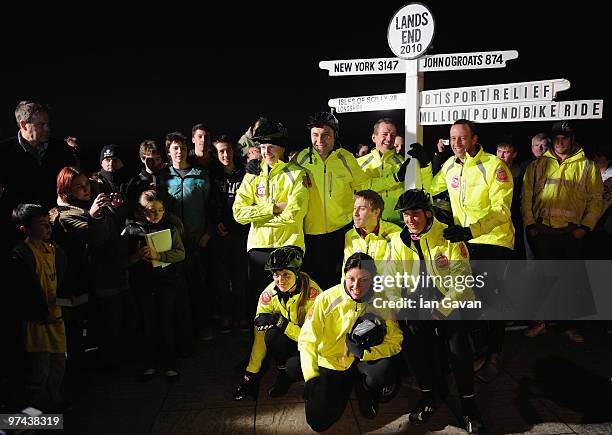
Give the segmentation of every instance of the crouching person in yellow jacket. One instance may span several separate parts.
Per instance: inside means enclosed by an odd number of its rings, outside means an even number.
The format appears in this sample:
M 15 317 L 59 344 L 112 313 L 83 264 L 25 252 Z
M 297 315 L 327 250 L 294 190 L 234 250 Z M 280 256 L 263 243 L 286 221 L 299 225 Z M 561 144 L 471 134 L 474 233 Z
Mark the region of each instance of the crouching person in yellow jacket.
M 383 320 L 375 314 L 371 301 L 374 293 L 373 286 L 376 275 L 376 269 L 373 258 L 363 253 L 355 253 L 348 258 L 344 266 L 345 280 L 318 296 L 301 331 L 298 341 L 302 371 L 306 382 L 304 394 L 306 420 L 313 430 L 321 432 L 329 428 L 341 418 L 353 387 L 356 391 L 361 414 L 367 418 L 374 418 L 378 411 L 378 399 L 383 386 L 392 385 L 396 377 L 396 365 L 393 357 L 401 351 L 402 333 L 394 320 Z
M 254 321 L 255 329 L 255 337 L 243 382 L 238 387 L 232 396 L 236 400 L 241 400 L 248 396 L 257 399 L 262 363 L 268 352 L 276 359 L 279 371 L 277 379 L 269 392 L 270 397 L 280 397 L 287 393 L 291 384 L 302 377 L 297 346 L 297 339 L 308 312 L 312 308 L 315 298 L 321 293 L 321 289 L 305 272 L 301 272 L 303 257 L 300 247 L 288 246 L 273 250 L 265 266 L 265 270 L 272 272 L 273 280 L 261 294 Z

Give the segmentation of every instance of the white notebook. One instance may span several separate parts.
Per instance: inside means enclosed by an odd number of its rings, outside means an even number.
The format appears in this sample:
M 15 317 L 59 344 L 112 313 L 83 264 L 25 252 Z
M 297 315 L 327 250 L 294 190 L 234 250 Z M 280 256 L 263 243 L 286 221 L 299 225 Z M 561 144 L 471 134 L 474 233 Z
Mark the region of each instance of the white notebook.
M 155 251 L 159 253 L 169 251 L 172 247 L 172 237 L 170 229 L 166 229 L 161 231 L 150 233 L 145 235 L 146 242 L 148 247 Z M 153 267 L 165 267 L 171 264 L 169 263 L 153 260 L 152 263 Z

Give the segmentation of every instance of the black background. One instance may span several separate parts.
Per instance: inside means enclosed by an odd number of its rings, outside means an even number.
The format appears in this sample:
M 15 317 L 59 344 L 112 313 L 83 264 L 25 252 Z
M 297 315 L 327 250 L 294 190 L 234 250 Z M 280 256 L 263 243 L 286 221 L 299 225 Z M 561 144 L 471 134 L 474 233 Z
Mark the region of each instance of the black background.
M 180 130 L 189 136 L 192 125 L 202 121 L 216 134 L 227 133 L 236 140 L 258 114 L 267 114 L 287 123 L 293 143 L 305 145 L 308 141 L 304 124 L 309 114 L 327 108 L 328 98 L 404 92 L 404 75 L 330 77 L 317 67 L 320 60 L 385 57 L 394 56 L 387 44 L 387 28 L 392 15 L 407 2 L 288 2 L 264 5 L 221 2 L 186 8 L 174 3 L 156 11 L 144 5 L 129 13 L 116 6 L 87 5 L 87 9 L 68 11 L 25 11 L 5 17 L 1 46 L 3 62 L 0 133 L 3 138 L 16 134 L 13 110 L 20 99 L 36 99 L 52 105 L 52 135 L 56 137 L 77 136 L 92 166 L 97 165 L 97 152 L 106 143 L 120 144 L 128 164 L 137 160 L 137 144 L 146 137 L 162 140 L 167 131 Z M 484 6 L 472 2 L 426 2 L 435 16 L 436 32 L 429 54 L 518 49 L 519 57 L 502 69 L 437 72 L 425 73 L 425 89 L 429 89 L 563 78 L 570 80 L 572 88 L 558 95 L 557 100 L 604 99 L 604 118 L 608 93 L 609 23 L 600 3 L 580 2 L 569 8 L 561 2 L 489 2 Z M 550 130 L 551 122 L 481 124 L 480 142 L 490 151 L 498 140 L 510 134 L 525 159 L 532 134 Z M 351 150 L 359 142 L 370 142 L 372 123 L 381 116 L 390 116 L 403 126 L 403 111 L 340 114 L 342 144 Z M 587 150 L 607 143 L 604 126 L 610 125 L 606 119 L 577 121 L 578 138 Z M 448 137 L 448 126 L 424 126 L 424 143 L 433 145 L 438 137 Z

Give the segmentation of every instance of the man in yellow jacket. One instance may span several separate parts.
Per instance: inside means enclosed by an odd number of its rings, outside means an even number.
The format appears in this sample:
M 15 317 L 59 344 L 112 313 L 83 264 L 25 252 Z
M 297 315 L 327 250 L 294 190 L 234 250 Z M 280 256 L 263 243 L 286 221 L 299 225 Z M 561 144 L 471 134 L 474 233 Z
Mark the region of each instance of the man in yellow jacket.
M 543 155 L 528 166 L 523 180 L 522 213 L 528 241 L 536 260 L 578 260 L 585 259 L 584 238 L 595 226 L 603 210 L 603 182 L 597 165 L 585 156 L 584 150 L 575 141 L 574 128 L 569 121 L 559 121 L 553 125 L 551 136 L 553 144 Z M 567 324 L 566 334 L 571 341 L 583 343 L 584 339 L 573 324 Z M 535 326 L 538 330 L 529 335 L 536 336 L 546 331 L 544 323 L 540 323 Z
M 401 351 L 402 334 L 395 320 L 383 320 L 375 314 L 371 301 L 374 295 L 373 286 L 377 273 L 373 258 L 363 253 L 354 253 L 347 261 L 344 268 L 345 280 L 318 296 L 301 331 L 298 341 L 302 371 L 306 382 L 304 395 L 306 419 L 312 429 L 319 432 L 326 430 L 341 418 L 354 386 L 356 390 L 361 414 L 367 418 L 374 418 L 378 411 L 378 397 L 383 386 L 392 385 L 396 377 L 395 361 L 392 357 Z
M 370 179 L 361 185 L 361 189 L 370 189 L 376 191 L 383 197 L 385 206 L 381 219 L 400 225 L 404 224 L 400 216 L 394 209 L 397 200 L 404 191 L 404 182 L 398 182 L 390 185 L 385 178 L 388 174 L 395 174 L 405 161 L 404 154 L 396 154 L 395 141 L 397 137 L 397 126 L 391 118 L 381 118 L 374 124 L 372 137 L 375 147 L 370 153 L 357 159 L 360 166 L 364 171 L 370 171 L 376 169 L 380 171 L 379 176 Z M 431 168 L 428 172 L 425 168 L 430 164 L 431 160 L 422 147 L 417 147 L 413 144 L 408 154 L 419 161 L 419 165 L 424 176 L 419 173 L 415 184 L 420 188 L 431 179 Z
M 469 242 L 470 257 L 473 261 L 490 260 L 485 264 L 489 276 L 487 293 L 492 296 L 502 287 L 506 261 L 512 258 L 513 252 L 515 230 L 511 220 L 511 205 L 513 193 L 513 179 L 510 171 L 503 161 L 496 156 L 484 151 L 478 141 L 476 126 L 471 120 L 459 119 L 450 128 L 450 141 L 454 155 L 447 160 L 432 181 L 429 191 L 432 196 L 447 190 L 449 194 L 454 220 L 454 224 L 444 230 L 444 237 L 453 242 Z M 504 339 L 504 325 L 502 321 L 489 321 L 487 330 L 488 358 L 479 376 L 484 382 L 489 382 L 499 374 L 498 367 Z
M 307 127 L 310 134 L 311 146 L 301 151 L 297 156 L 295 161 L 306 169 L 308 177 L 305 181 L 309 194 L 309 207 L 305 219 L 304 226 L 307 249 L 305 260 L 305 268 L 320 284 L 323 288 L 328 288 L 337 283 L 340 277 L 345 233 L 350 229 L 353 204 L 353 193 L 371 177 L 381 177 L 380 168 L 361 169 L 354 155 L 341 147 L 338 141 L 339 128 L 338 121 L 332 113 L 320 112 L 310 117 Z M 396 172 L 386 174 L 380 182 L 389 186 L 394 186 L 404 181 L 407 163 L 401 165 Z
M 282 159 L 288 145 L 287 130 L 280 122 L 265 122 L 259 127 L 253 140 L 259 143 L 263 158 L 259 164 L 259 175 L 246 174 L 237 192 L 232 209 L 234 218 L 240 224 L 251 224 L 247 242 L 247 249 L 249 257 L 247 309 L 254 315 L 259 294 L 268 283 L 264 266 L 268 260 L 270 253 L 276 248 L 291 245 L 305 249 L 303 225 L 304 216 L 308 208 L 308 193 L 302 182 L 304 174 L 303 168 L 293 163 L 285 163 Z
M 460 396 L 463 416 L 461 422 L 470 435 L 480 433 L 483 425 L 475 400 L 472 369 L 473 353 L 469 340 L 469 324 L 463 321 L 430 322 L 436 320 L 470 318 L 476 317 L 477 311 L 470 316 L 469 309 L 478 310 L 478 304 L 474 302 L 473 285 L 478 285 L 471 273 L 468 250 L 464 242 L 450 242 L 441 235 L 447 226 L 434 218 L 430 196 L 422 190 L 411 189 L 401 195 L 395 209 L 401 212 L 405 225 L 404 229 L 393 237 L 392 250 L 393 270 L 420 278 L 417 285 L 408 286 L 406 296 L 409 292 L 420 307 L 422 300 L 434 302 L 429 307 L 416 310 L 417 317 L 406 311 L 399 311 L 399 322 L 404 334 L 404 351 L 410 360 L 421 390 L 421 398 L 409 415 L 409 421 L 414 424 L 425 423 L 435 411 L 436 406 L 435 389 L 437 376 L 444 376 L 433 369 L 441 366 L 435 360 L 440 341 L 449 350 L 451 365 Z M 453 306 L 464 304 L 461 312 Z
M 391 241 L 392 237 L 395 233 L 399 233 L 401 229 L 395 224 L 381 219 L 385 206 L 383 199 L 378 193 L 372 190 L 362 190 L 355 193 L 355 201 L 353 213 L 353 228 L 345 234 L 344 257 L 344 263 L 354 252 L 362 252 L 368 254 L 375 260 L 378 272 L 382 274 L 386 263 L 390 260 L 391 249 Z

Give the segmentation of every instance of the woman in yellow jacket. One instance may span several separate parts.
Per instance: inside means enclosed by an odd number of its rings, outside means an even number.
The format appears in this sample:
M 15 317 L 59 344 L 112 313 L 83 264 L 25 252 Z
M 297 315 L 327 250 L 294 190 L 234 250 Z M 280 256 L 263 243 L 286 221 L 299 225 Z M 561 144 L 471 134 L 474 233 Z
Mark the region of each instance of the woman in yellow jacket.
M 257 398 L 262 363 L 268 352 L 276 359 L 279 372 L 275 383 L 269 392 L 270 397 L 278 397 L 286 394 L 292 382 L 302 377 L 297 346 L 297 340 L 306 317 L 321 289 L 305 272 L 301 272 L 303 257 L 302 250 L 294 245 L 275 249 L 271 254 L 265 266 L 265 270 L 272 272 L 273 280 L 261 294 L 254 321 L 255 329 L 255 337 L 243 382 L 238 387 L 232 396 L 236 400 L 241 400 L 248 396 Z
M 396 365 L 393 357 L 401 351 L 402 332 L 394 320 L 383 320 L 376 314 L 372 304 L 374 280 L 377 274 L 374 260 L 367 254 L 358 252 L 348 258 L 344 268 L 345 278 L 343 282 L 322 293 L 316 300 L 301 331 L 298 341 L 302 369 L 306 383 L 304 391 L 306 420 L 312 429 L 319 432 L 326 430 L 341 418 L 352 390 L 355 386 L 361 414 L 367 418 L 374 418 L 378 412 L 378 403 L 383 387 L 393 385 L 396 379 Z

